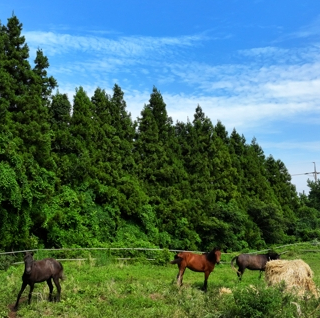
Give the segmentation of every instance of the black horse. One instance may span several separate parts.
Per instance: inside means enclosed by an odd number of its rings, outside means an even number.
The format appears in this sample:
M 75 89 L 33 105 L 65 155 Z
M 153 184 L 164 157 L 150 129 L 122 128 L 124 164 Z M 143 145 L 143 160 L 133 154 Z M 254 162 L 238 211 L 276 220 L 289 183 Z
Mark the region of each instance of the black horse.
M 59 279 L 63 279 L 63 267 L 61 263 L 52 258 L 48 258 L 38 261 L 34 261 L 33 257 L 33 253 L 26 252 L 24 259 L 25 269 L 22 278 L 22 286 L 18 295 L 14 310 L 18 310 L 19 300 L 27 285 L 29 285 L 30 289 L 28 297 L 28 304 L 32 303 L 31 302 L 31 296 L 34 288 L 34 284 L 37 283 L 46 281 L 49 287 L 49 301 L 52 301 L 52 295 L 53 289 L 52 278 L 54 282 L 57 289 L 57 301 L 60 301 L 61 288 L 60 284 Z
M 240 281 L 246 268 L 250 269 L 251 270 L 259 270 L 260 274 L 259 278 L 261 278 L 262 272 L 263 271 L 265 271 L 265 267 L 267 262 L 271 260 L 275 260 L 280 259 L 280 254 L 270 252 L 266 254 L 251 255 L 253 254 L 241 254 L 237 256 L 234 257 L 231 261 L 231 267 L 236 271 Z M 234 265 L 233 264 L 235 260 L 237 262 L 236 263 L 239 268 L 237 271 Z

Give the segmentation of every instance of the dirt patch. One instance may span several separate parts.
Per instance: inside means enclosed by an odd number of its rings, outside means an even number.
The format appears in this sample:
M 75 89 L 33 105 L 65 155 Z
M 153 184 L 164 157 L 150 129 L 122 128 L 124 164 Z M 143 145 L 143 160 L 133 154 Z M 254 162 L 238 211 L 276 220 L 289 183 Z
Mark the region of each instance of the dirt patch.
M 11 304 L 6 307 L 9 309 L 8 317 L 10 318 L 13 318 L 17 316 L 16 311 L 14 309 L 15 303 Z M 19 301 L 19 305 L 20 304 L 24 302 L 28 300 L 26 299 L 29 297 L 21 297 Z
M 161 294 L 157 293 L 153 293 L 149 295 L 149 298 L 153 300 L 162 299 L 163 297 Z

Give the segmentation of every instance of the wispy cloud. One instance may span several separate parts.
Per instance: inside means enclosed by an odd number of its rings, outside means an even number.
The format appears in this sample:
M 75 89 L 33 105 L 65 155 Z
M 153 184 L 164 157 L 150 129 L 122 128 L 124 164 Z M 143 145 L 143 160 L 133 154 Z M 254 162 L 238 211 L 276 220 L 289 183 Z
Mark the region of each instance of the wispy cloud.
M 25 35 L 29 44 L 35 47 L 41 47 L 47 51 L 49 55 L 64 54 L 71 51 L 78 51 L 93 54 L 93 55 L 99 53 L 116 55 L 121 57 L 134 56 L 144 56 L 152 53 L 165 54 L 169 51 L 173 53 L 172 49 L 194 46 L 197 42 L 202 41 L 204 37 L 202 35 L 198 35 L 175 37 L 163 37 L 159 38 L 153 37 L 136 36 L 128 37 L 119 37 L 115 39 L 111 39 L 103 37 L 91 36 L 76 36 L 68 34 L 62 34 L 50 32 L 30 31 L 32 32 L 25 32 Z
M 59 77 L 62 88 L 73 94 L 75 87 L 84 86 L 90 96 L 96 87 L 111 88 L 120 74 L 127 105 L 134 119 L 139 116 L 144 104 L 148 102 L 152 85 L 160 85 L 165 88 L 161 90 L 167 104 L 169 114 L 175 120 L 186 121 L 188 117 L 192 117 L 196 107 L 199 103 L 207 115 L 214 120 L 221 120 L 229 130 L 236 128 L 242 130 L 261 126 L 276 119 L 294 120 L 295 116 L 300 116 L 309 113 L 320 113 L 320 106 L 317 102 L 320 98 L 320 50 L 317 44 L 307 47 L 290 49 L 271 46 L 237 51 L 238 55 L 246 58 L 245 63 L 216 64 L 205 62 L 196 62 L 192 58 L 199 46 L 204 45 L 208 38 L 202 35 L 195 35 L 176 37 L 142 37 L 138 36 L 109 38 L 93 36 L 75 36 L 68 34 L 59 34 L 51 32 L 27 32 L 26 37 L 28 43 L 35 47 L 42 47 L 46 54 L 52 55 L 52 58 L 64 57 L 61 61 L 57 59 L 52 70 L 54 75 Z M 183 86 L 186 93 L 182 94 L 169 88 L 172 83 Z M 313 119 L 305 117 L 305 121 Z
M 301 29 L 296 32 L 292 33 L 291 36 L 299 37 L 304 38 L 316 35 L 318 38 L 319 34 L 320 22 L 320 17 L 319 15 L 316 19 L 309 24 L 300 28 Z
M 277 148 L 283 150 L 283 149 L 290 150 L 294 149 L 298 150 L 302 150 L 314 152 L 318 152 L 320 148 L 320 141 L 309 142 L 308 141 L 304 142 L 271 142 L 264 143 L 264 146 L 270 148 Z

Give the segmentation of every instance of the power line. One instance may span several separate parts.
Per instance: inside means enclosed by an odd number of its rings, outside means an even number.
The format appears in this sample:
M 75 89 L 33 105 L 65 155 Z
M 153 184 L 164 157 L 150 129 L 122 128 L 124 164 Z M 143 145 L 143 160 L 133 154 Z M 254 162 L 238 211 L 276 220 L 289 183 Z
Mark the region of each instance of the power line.
M 290 176 L 305 175 L 310 175 L 310 174 L 314 175 L 315 181 L 316 183 L 317 179 L 317 174 L 320 174 L 320 172 L 317 172 L 316 168 L 316 164 L 317 163 L 313 162 L 314 166 L 314 171 L 312 172 L 303 173 L 299 174 L 293 174 Z

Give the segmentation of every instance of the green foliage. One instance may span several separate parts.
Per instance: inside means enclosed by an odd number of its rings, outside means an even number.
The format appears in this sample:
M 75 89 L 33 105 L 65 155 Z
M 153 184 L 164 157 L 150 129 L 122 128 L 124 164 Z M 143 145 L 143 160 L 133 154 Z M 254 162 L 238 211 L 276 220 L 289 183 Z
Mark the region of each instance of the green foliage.
M 280 243 L 284 241 L 284 237 L 285 225 L 281 209 L 279 207 L 272 204 L 265 203 L 257 200 L 252 200 L 249 206 L 248 213 L 252 218 L 254 222 L 260 230 L 263 238 L 267 244 L 273 244 Z
M 308 206 L 312 207 L 320 211 L 320 180 L 314 181 L 312 181 L 308 180 L 308 185 L 310 189 L 310 190 L 308 198 Z
M 309 241 L 315 239 L 319 239 L 320 237 L 319 225 L 320 223 L 320 211 L 314 208 L 309 207 L 305 206 L 300 207 L 297 212 L 298 217 L 298 221 L 296 223 L 295 233 L 297 237 L 298 237 L 304 241 Z
M 14 261 L 15 257 L 13 255 L 9 254 L 1 254 L 4 252 L 0 250 L 0 270 L 6 270 L 11 266 Z
M 173 259 L 172 254 L 168 249 L 163 249 L 158 255 L 156 259 L 155 260 L 155 264 L 158 265 L 168 265 L 171 260 Z
M 114 246 L 131 247 L 154 247 L 150 241 L 149 242 L 148 236 L 143 230 L 141 227 L 136 224 L 122 221 L 118 226 L 118 227 L 114 241 L 115 242 Z M 132 255 L 136 252 L 131 251 Z
M 9 201 L 11 205 L 15 208 L 17 208 L 21 207 L 22 200 L 22 196 L 19 185 L 17 181 L 17 177 L 15 172 L 10 166 L 8 163 L 2 161 L 1 163 L 0 161 L 0 202 L 5 201 Z
M 262 285 L 258 285 L 245 288 L 241 287 L 237 288 L 233 292 L 236 307 L 233 313 L 235 317 L 254 318 L 263 317 L 294 317 L 297 308 L 291 305 L 292 301 L 295 300 L 293 296 L 284 292 L 282 286 L 276 288 L 272 287 L 266 287 Z
M 237 250 L 241 250 L 249 246 L 246 240 L 246 234 L 247 236 L 250 221 L 246 213 L 239 208 L 236 202 L 232 199 L 228 204 L 219 202 L 215 206 L 211 217 L 206 218 L 202 221 L 203 231 L 202 241 L 205 243 L 205 249 L 210 250 L 215 246 L 214 245 L 224 249 Z

